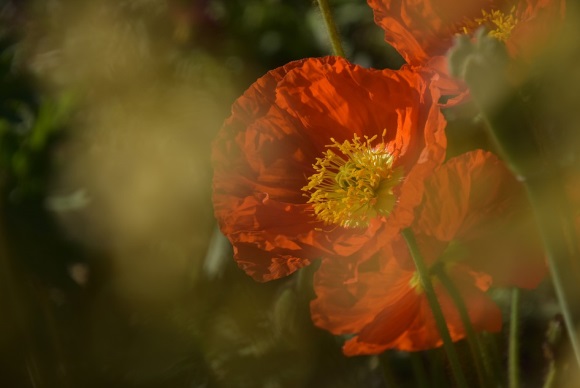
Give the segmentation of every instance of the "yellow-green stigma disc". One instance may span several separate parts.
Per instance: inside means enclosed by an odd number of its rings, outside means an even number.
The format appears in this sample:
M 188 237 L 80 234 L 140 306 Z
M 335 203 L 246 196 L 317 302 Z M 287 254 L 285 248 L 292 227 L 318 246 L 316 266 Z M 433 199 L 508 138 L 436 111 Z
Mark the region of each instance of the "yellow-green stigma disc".
M 403 175 L 403 168 L 393 168 L 394 158 L 392 154 L 387 151 L 383 143 L 373 147 L 371 143 L 378 137 L 369 138 L 365 136 L 364 140 L 355 135 L 353 140 L 340 143 L 331 138 L 332 144 L 328 145 L 328 150 L 324 152 L 322 158 L 318 158 L 313 166 L 316 172 L 308 178 L 308 184 L 302 188 L 309 198 L 308 203 L 312 204 L 316 217 L 328 225 L 337 225 L 348 228 L 367 227 L 371 219 L 380 215 L 384 216 L 388 215 L 396 204 L 396 197 L 392 190 L 401 182 Z

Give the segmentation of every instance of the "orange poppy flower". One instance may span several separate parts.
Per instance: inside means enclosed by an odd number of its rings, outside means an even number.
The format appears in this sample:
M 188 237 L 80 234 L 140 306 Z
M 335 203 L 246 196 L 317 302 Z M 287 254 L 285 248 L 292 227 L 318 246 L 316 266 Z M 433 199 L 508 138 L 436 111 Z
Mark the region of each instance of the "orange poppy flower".
M 350 256 L 371 241 L 378 229 L 397 230 L 410 224 L 413 216 L 412 208 L 420 202 L 423 180 L 444 158 L 446 143 L 444 131 L 445 122 L 437 105 L 438 94 L 427 79 L 412 70 L 399 71 L 364 69 L 335 56 L 296 61 L 269 72 L 250 87 L 233 105 L 231 117 L 227 119 L 215 140 L 212 157 L 214 166 L 213 195 L 215 214 L 221 229 L 233 245 L 234 256 L 241 268 L 258 281 L 267 281 L 287 275 L 320 257 L 332 255 Z
M 424 199 L 417 209 L 417 218 L 412 227 L 420 250 L 432 272 L 445 271 L 464 300 L 472 325 L 476 331 L 498 332 L 501 328 L 502 321 L 500 309 L 485 293 L 491 285 L 516 286 L 530 288 L 536 287 L 546 273 L 543 254 L 535 236 L 531 219 L 522 218 L 522 213 L 527 215 L 521 187 L 496 157 L 489 153 L 474 151 L 452 159 L 442 166 L 426 181 Z M 310 304 L 314 324 L 335 334 L 357 334 L 345 343 L 343 350 L 346 355 L 375 354 L 391 349 L 418 351 L 441 346 L 442 342 L 404 239 L 399 235 L 375 251 L 342 260 L 324 259 L 315 276 L 315 291 L 318 297 Z M 466 335 L 458 310 L 443 284 L 434 275 L 434 286 L 453 341 L 461 340 Z
M 385 31 L 385 40 L 395 48 L 411 66 L 421 65 L 438 70 L 442 77 L 443 94 L 452 94 L 454 88 L 456 93 L 464 89 L 463 84 L 450 78 L 444 56 L 451 47 L 456 34 L 471 33 L 482 24 L 490 30 L 489 34 L 505 42 L 509 52 L 516 57 L 531 58 L 533 50 L 543 45 L 540 43 L 546 40 L 555 23 L 563 19 L 565 7 L 565 0 L 473 0 L 469 1 L 451 0 L 367 0 L 374 13 L 375 22 Z

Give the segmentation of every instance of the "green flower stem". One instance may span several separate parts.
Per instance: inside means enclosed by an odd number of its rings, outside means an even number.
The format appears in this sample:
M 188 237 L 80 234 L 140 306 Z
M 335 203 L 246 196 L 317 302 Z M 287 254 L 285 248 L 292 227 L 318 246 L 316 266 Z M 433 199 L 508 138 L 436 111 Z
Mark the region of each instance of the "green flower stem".
M 569 337 L 576 362 L 580 367 L 580 342 L 576 331 L 580 324 L 580 319 L 578 309 L 572 310 L 571 306 L 578 306 L 580 302 L 580 293 L 578 293 L 577 286 L 580 281 L 580 255 L 575 238 L 575 229 L 568 210 L 565 206 L 567 202 L 562 190 L 563 185 L 556 174 L 551 180 L 544 176 L 525 180 L 524 183 L 536 217 L 537 222 L 546 252 L 548 266 Z
M 517 287 L 513 287 L 511 294 L 511 309 L 510 324 L 509 337 L 508 360 L 509 386 L 511 388 L 519 388 L 519 373 L 520 375 L 519 366 L 519 303 L 520 291 Z
M 467 339 L 476 370 L 479 382 L 482 387 L 489 387 L 494 386 L 490 380 L 493 373 L 489 364 L 483 360 L 488 359 L 485 354 L 485 349 L 482 345 L 474 329 L 465 304 L 459 292 L 451 280 L 447 275 L 443 267 L 439 267 L 439 269 L 436 273 L 442 283 L 447 290 L 459 312 L 467 337 Z
M 420 354 L 417 352 L 410 352 L 409 354 L 412 366 L 416 380 L 418 388 L 429 388 L 429 384 L 424 364 Z
M 317 0 L 321 13 L 323 17 L 332 47 L 334 55 L 342 57 L 346 57 L 342 45 L 336 24 L 333 17 L 327 0 Z
M 557 370 L 558 368 L 556 364 L 556 357 L 557 347 L 561 340 L 563 335 L 560 319 L 555 317 L 550 322 L 546 331 L 543 349 L 545 358 L 549 361 L 549 364 L 544 383 L 543 388 L 552 388 L 555 383 Z
M 391 365 L 390 354 L 385 352 L 386 353 L 381 354 L 378 356 L 383 374 L 384 381 L 386 387 L 395 387 L 399 386 Z
M 432 284 L 430 275 L 427 267 L 420 252 L 414 235 L 410 228 L 402 230 L 402 235 L 406 242 L 415 265 L 424 291 L 431 309 L 439 332 L 443 341 L 443 346 L 447 354 L 451 367 L 454 376 L 458 387 L 463 388 L 469 387 L 460 364 L 459 359 L 452 340 L 443 313 Z
M 491 376 L 493 376 L 492 380 L 497 381 L 504 380 L 505 375 L 504 372 L 505 372 L 502 364 L 500 354 L 495 336 L 492 334 L 487 332 L 483 332 L 478 335 L 480 342 L 486 351 L 484 354 L 486 365 L 490 365 L 491 370 L 492 372 Z
M 34 333 L 32 321 L 33 317 L 29 307 L 31 303 L 31 295 L 26 285 L 29 284 L 14 269 L 5 235 L 4 224 L 0 222 L 0 303 L 3 313 L 3 324 L 9 328 L 14 327 L 14 334 L 24 350 L 23 356 L 13 355 L 18 358 L 22 357 L 28 373 L 28 380 L 32 386 L 40 388 L 51 386 L 52 375 L 49 371 L 46 360 L 42 355 L 48 353 L 45 349 L 42 353 L 33 334 Z M 3 180 L 0 176 L 0 191 L 5 191 Z M 5 215 L 0 212 L 0 220 Z
M 523 181 L 533 208 L 546 252 L 549 269 L 577 364 L 580 366 L 580 342 L 576 330 L 580 325 L 580 312 L 576 306 L 580 306 L 580 295 L 577 286 L 580 281 L 580 253 L 573 237 L 575 232 L 563 187 L 563 180 L 560 175 L 562 168 L 561 160 L 557 148 L 551 147 L 545 138 L 547 133 L 551 132 L 551 128 L 533 119 L 534 115 L 530 114 L 534 107 L 521 88 L 513 87 L 508 72 L 510 57 L 504 45 L 496 39 L 489 36 L 483 28 L 475 33 L 475 43 L 468 37 L 459 38 L 448 56 L 450 69 L 453 74 L 463 79 L 469 87 L 471 96 L 478 107 L 491 137 L 495 141 L 497 149 L 512 172 Z
M 543 388 L 552 388 L 554 385 L 555 378 L 556 374 L 556 370 L 555 361 L 553 360 L 549 362 L 549 367 L 544 384 L 543 383 Z
M 445 369 L 444 364 L 444 354 L 442 349 L 436 348 L 427 351 L 428 359 L 430 382 L 431 380 L 431 386 L 438 387 L 443 387 L 449 385 L 446 378 L 444 373 Z

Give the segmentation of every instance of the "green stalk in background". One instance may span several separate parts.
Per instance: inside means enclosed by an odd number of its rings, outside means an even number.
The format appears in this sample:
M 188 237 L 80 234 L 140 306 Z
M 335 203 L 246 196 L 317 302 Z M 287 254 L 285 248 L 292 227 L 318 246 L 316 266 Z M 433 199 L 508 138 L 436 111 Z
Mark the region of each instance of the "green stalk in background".
M 570 214 L 565 207 L 567 201 L 561 189 L 563 185 L 556 175 L 548 179 L 536 178 L 528 179 L 524 182 L 530 202 L 533 208 L 547 256 L 547 262 L 556 294 L 568 333 L 574 355 L 578 366 L 580 366 L 580 342 L 576 328 L 580 326 L 580 319 L 578 311 L 574 312 L 571 307 L 580 304 L 580 294 L 577 287 L 580 281 L 580 256 L 575 238 L 575 232 L 573 222 L 570 218 Z
M 468 385 L 452 340 L 440 305 L 431 281 L 431 276 L 418 247 L 414 234 L 409 228 L 402 230 L 402 235 L 406 242 L 415 265 L 424 291 L 431 309 L 439 332 L 443 341 L 443 345 L 449 359 L 452 371 L 458 387 L 463 388 L 467 388 Z
M 529 104 L 534 101 L 534 95 L 525 95 L 522 88 L 513 86 L 507 71 L 510 59 L 504 44 L 492 37 L 488 36 L 485 29 L 481 29 L 476 32 L 474 42 L 467 36 L 460 36 L 448 55 L 449 67 L 452 74 L 464 80 L 468 86 L 473 100 L 479 109 L 490 136 L 495 143 L 497 151 L 513 173 L 525 186 L 532 206 L 545 250 L 552 281 L 569 336 L 576 362 L 580 367 L 580 340 L 576 329 L 580 326 L 580 309 L 572 307 L 580 306 L 580 293 L 577 288 L 580 281 L 580 252 L 574 237 L 576 233 L 564 189 L 564 180 L 561 175 L 563 168 L 558 162 L 558 147 L 551 148 L 544 140 L 550 137 L 551 128 L 534 119 L 533 111 L 539 107 Z
M 417 385 L 418 388 L 429 388 L 430 385 L 428 381 L 427 374 L 420 352 L 410 352 L 409 354 Z
M 511 294 L 511 310 L 510 319 L 508 363 L 509 381 L 509 388 L 519 388 L 519 346 L 519 299 L 520 291 L 517 287 L 513 287 Z
M 342 45 L 338 30 L 328 3 L 328 0 L 317 0 L 321 13 L 323 17 L 332 47 L 334 55 L 342 57 L 346 57 Z
M 449 278 L 441 266 L 436 273 L 442 284 L 447 290 L 459 312 L 466 333 L 469 346 L 476 370 L 479 382 L 482 387 L 490 387 L 494 385 L 491 381 L 493 374 L 486 352 L 473 328 L 466 306 L 460 294 L 454 284 Z
M 378 357 L 383 374 L 384 381 L 386 387 L 395 387 L 399 386 L 398 382 L 393 369 L 391 365 L 390 353 L 385 352 L 377 356 Z

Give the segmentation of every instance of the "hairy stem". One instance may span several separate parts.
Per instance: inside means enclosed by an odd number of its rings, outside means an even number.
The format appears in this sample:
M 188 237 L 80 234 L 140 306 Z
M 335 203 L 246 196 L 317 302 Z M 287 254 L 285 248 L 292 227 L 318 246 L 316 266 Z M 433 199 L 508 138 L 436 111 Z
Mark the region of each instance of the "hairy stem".
M 328 32 L 334 55 L 342 57 L 345 57 L 345 53 L 343 49 L 341 41 L 336 24 L 332 15 L 328 1 L 329 0 L 317 0 L 319 8 L 323 17 L 325 24 L 326 28 Z

